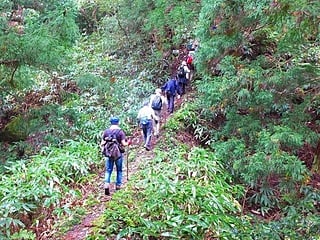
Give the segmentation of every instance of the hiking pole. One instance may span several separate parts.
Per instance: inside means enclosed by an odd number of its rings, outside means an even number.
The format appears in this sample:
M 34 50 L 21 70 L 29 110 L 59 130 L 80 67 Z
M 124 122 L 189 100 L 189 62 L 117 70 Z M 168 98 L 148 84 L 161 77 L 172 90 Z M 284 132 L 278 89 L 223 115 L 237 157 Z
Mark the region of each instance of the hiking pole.
M 127 181 L 129 181 L 129 161 L 128 163 L 129 157 L 129 144 L 127 147 L 126 161 L 127 167 Z

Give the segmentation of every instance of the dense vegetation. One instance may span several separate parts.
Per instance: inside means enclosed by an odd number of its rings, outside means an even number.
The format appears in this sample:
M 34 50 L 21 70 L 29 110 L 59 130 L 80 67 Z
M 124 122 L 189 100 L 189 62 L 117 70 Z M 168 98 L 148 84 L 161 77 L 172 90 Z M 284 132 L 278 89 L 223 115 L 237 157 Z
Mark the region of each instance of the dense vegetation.
M 62 220 L 80 210 L 72 208 L 72 203 L 82 196 L 82 188 L 91 181 L 103 164 L 97 145 L 101 132 L 108 124 L 108 118 L 116 113 L 122 120 L 122 126 L 129 135 L 134 131 L 136 113 L 142 101 L 172 74 L 190 42 L 197 39 L 201 45 L 195 54 L 196 74 L 192 85 L 194 89 L 188 100 L 168 121 L 164 127 L 165 135 L 155 150 L 155 158 L 144 163 L 125 189 L 115 194 L 106 211 L 98 220 L 91 239 L 103 239 L 107 236 L 130 237 L 137 239 L 159 239 L 170 238 L 193 239 L 314 239 L 320 238 L 320 186 L 320 84 L 319 78 L 320 56 L 319 1 L 295 0 L 234 1 L 230 0 L 183 1 L 173 0 L 57 1 L 4 0 L 0 4 L 0 84 L 0 151 L 1 158 L 0 199 L 0 238 L 17 239 L 41 239 L 59 237 L 54 230 Z M 184 133 L 197 140 L 198 147 L 179 140 Z M 171 54 L 173 49 L 179 49 L 181 53 L 177 58 Z

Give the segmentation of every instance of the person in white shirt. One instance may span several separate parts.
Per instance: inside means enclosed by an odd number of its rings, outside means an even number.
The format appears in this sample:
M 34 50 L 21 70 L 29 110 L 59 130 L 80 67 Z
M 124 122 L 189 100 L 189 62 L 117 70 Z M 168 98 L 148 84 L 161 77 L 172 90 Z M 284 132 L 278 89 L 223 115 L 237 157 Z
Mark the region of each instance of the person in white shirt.
M 139 120 L 139 124 L 142 131 L 144 142 L 144 147 L 148 152 L 151 148 L 151 140 L 153 125 L 153 119 L 155 119 L 155 116 L 154 111 L 149 105 L 149 101 L 145 101 L 147 102 L 144 102 L 144 106 L 139 110 L 137 118 Z
M 161 111 L 164 105 L 167 105 L 167 99 L 162 95 L 162 91 L 159 87 L 155 90 L 155 94 L 153 94 L 150 96 L 150 100 L 149 105 L 154 111 L 155 118 L 154 119 L 154 134 L 157 138 L 159 135 L 160 125 L 161 115 Z
M 186 61 L 182 61 L 182 64 L 179 66 L 178 71 L 177 78 L 178 76 L 179 91 L 179 95 L 181 95 L 185 94 L 185 88 L 188 83 L 190 75 L 190 70 L 187 65 Z

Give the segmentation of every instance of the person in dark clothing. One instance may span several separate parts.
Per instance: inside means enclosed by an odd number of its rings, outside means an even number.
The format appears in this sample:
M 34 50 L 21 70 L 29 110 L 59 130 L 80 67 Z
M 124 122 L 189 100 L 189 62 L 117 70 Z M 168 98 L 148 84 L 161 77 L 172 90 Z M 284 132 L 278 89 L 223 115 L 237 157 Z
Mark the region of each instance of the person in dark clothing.
M 175 97 L 178 92 L 179 87 L 177 82 L 177 78 L 176 77 L 168 80 L 161 88 L 162 91 L 165 92 L 167 99 L 168 105 L 168 111 L 169 113 L 173 113 L 174 107 L 174 101 Z
M 117 174 L 116 179 L 116 190 L 120 190 L 122 182 L 122 172 L 123 158 L 122 153 L 120 158 L 115 160 L 108 157 L 106 157 L 105 169 L 105 186 L 104 184 L 105 191 L 105 195 L 110 195 L 110 191 L 109 188 L 111 176 L 113 169 L 114 165 L 116 165 L 116 170 Z M 115 133 L 117 141 L 123 146 L 126 146 L 131 144 L 131 140 L 126 140 L 126 136 L 124 132 L 119 126 L 119 118 L 117 117 L 111 117 L 110 120 L 111 126 L 103 132 L 102 139 L 100 145 L 101 148 L 103 148 L 106 142 L 105 139 L 111 135 Z

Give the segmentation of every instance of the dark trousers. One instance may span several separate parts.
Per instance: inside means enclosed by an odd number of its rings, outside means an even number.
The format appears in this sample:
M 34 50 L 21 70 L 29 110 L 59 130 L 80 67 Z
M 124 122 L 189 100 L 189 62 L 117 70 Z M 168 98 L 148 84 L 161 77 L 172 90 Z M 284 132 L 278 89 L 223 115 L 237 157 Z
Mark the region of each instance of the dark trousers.
M 185 94 L 185 88 L 187 83 L 187 79 L 185 78 L 179 78 L 178 81 L 179 90 L 178 88 L 178 94 L 181 95 Z
M 174 97 L 176 96 L 169 94 L 167 94 L 168 107 L 168 111 L 169 113 L 173 113 L 174 107 Z
M 141 127 L 143 134 L 144 141 L 144 145 L 149 148 L 151 147 L 151 141 L 152 131 L 153 127 L 152 120 L 148 120 L 148 123 L 144 125 L 141 125 Z

